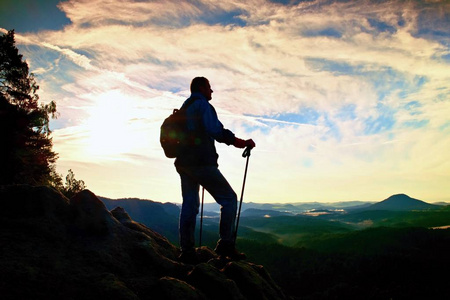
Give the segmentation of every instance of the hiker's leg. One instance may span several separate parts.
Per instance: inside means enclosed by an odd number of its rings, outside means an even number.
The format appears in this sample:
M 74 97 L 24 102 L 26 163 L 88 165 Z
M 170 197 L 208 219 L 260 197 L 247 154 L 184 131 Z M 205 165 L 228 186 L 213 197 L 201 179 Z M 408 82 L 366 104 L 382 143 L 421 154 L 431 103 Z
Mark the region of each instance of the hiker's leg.
M 206 189 L 213 197 L 217 203 L 221 205 L 220 230 L 219 228 L 220 241 L 225 241 L 228 243 L 234 243 L 234 239 L 235 223 L 237 207 L 237 196 L 228 182 L 218 169 L 216 166 L 202 166 L 204 167 L 187 168 L 181 167 L 177 167 L 178 173 L 187 175 Z M 197 211 L 198 213 L 199 199 L 197 201 Z M 198 199 L 198 186 L 197 188 L 196 194 Z
M 180 175 L 183 201 L 180 214 L 179 227 L 180 248 L 184 252 L 193 251 L 195 244 L 195 235 L 196 217 L 199 211 L 199 184 L 190 176 L 183 171 L 176 168 Z
M 221 206 L 220 231 L 220 238 L 214 250 L 218 255 L 230 258 L 234 260 L 241 260 L 246 258 L 246 254 L 238 252 L 235 246 L 235 223 L 237 207 L 237 196 L 227 181 L 221 173 L 216 167 L 205 168 L 204 173 L 208 175 L 201 183 Z
M 213 166 L 214 167 L 202 167 L 200 173 L 201 174 L 200 183 L 213 197 L 218 204 L 221 205 L 220 226 L 219 232 L 220 236 L 220 241 L 224 241 L 234 244 L 234 239 L 235 223 L 237 207 L 237 196 L 228 182 L 219 170 L 218 168 Z

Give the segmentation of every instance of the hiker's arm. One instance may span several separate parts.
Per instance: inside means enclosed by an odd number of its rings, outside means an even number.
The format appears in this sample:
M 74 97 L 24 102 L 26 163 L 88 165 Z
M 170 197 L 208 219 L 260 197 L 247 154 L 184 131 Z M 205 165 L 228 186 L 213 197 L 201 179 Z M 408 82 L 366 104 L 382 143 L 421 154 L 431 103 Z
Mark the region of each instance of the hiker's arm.
M 223 143 L 230 145 L 234 144 L 235 140 L 235 135 L 229 130 L 224 128 L 223 124 L 218 120 L 217 114 L 212 106 L 208 102 L 204 108 L 203 113 L 203 125 L 207 133 L 214 139 L 218 142 Z

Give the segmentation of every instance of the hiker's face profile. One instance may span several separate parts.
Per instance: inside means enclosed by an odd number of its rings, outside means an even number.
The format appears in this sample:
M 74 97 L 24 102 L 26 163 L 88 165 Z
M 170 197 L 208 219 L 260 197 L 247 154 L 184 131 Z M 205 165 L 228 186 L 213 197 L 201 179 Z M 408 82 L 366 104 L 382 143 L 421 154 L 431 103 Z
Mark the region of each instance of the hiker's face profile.
M 208 81 L 205 85 L 200 87 L 200 91 L 203 96 L 208 100 L 211 100 L 212 98 L 212 96 L 213 90 L 212 90 L 210 85 Z

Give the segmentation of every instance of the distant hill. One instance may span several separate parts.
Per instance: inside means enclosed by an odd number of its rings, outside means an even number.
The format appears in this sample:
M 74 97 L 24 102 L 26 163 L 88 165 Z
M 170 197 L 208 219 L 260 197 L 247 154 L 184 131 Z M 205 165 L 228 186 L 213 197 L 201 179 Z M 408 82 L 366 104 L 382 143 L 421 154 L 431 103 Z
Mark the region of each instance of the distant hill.
M 171 241 L 178 241 L 178 221 L 180 210 L 178 206 L 172 203 L 162 203 L 149 200 L 145 200 L 134 198 L 119 199 L 115 200 L 103 197 L 98 197 L 105 205 L 109 211 L 117 207 L 121 207 L 137 222 L 144 224 L 153 230 L 165 236 Z
M 434 209 L 438 209 L 442 206 L 434 205 L 430 204 L 420 200 L 412 198 L 407 195 L 403 194 L 397 194 L 391 196 L 383 201 L 376 203 L 364 208 L 364 210 L 377 210 L 400 211 L 425 210 Z

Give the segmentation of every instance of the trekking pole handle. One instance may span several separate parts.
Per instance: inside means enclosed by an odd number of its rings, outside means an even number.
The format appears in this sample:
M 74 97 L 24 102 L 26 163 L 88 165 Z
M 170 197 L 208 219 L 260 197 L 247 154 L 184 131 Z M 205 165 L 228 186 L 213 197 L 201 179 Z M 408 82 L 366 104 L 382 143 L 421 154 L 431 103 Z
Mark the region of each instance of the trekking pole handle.
M 242 157 L 249 157 L 251 154 L 251 149 L 253 149 L 249 146 L 247 146 L 242 155 Z

